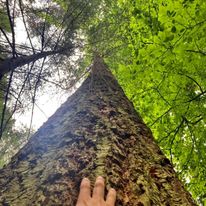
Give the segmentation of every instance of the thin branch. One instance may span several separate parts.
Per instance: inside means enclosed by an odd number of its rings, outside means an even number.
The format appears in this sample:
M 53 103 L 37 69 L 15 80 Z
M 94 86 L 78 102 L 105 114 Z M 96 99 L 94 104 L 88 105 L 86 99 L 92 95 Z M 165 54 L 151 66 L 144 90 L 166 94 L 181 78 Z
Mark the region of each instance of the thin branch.
M 193 98 L 183 103 L 188 103 L 193 101 L 201 97 L 202 95 L 206 94 L 206 90 L 204 91 Z
M 9 122 L 13 116 L 16 110 L 18 101 L 22 93 L 27 81 L 29 77 L 29 73 L 28 71 L 26 78 L 25 78 L 20 90 L 20 93 L 19 91 L 18 95 L 16 99 L 16 103 L 15 101 L 14 107 L 11 113 L 11 114 L 5 123 L 3 128 L 2 131 L 4 131 Z M 29 71 L 31 72 L 34 66 L 34 62 L 33 61 L 31 66 L 28 65 L 28 67 L 30 67 Z
M 160 116 L 150 125 L 149 126 L 151 127 L 164 116 L 172 110 L 172 107 L 171 107 Z
M 13 46 L 5 32 L 3 28 L 1 27 L 0 26 L 0 30 L 3 34 L 6 39 L 8 44 L 10 45 L 11 49 L 13 49 Z
M 45 117 L 46 118 L 48 119 L 48 117 L 44 111 L 39 107 L 37 103 L 35 103 L 35 105 L 41 112 Z
M 30 47 L 26 45 L 17 44 L 16 42 L 16 49 L 17 47 L 21 49 L 26 49 L 26 50 L 28 54 L 28 50 L 32 50 L 30 51 L 34 50 Z M 35 49 L 34 47 L 35 52 L 41 52 L 41 50 L 39 49 Z M 7 43 L 7 42 L 1 39 L 0 42 L 5 43 L 3 44 Z
M 198 123 L 202 120 L 203 120 L 203 119 L 202 115 L 199 115 L 194 118 L 198 118 L 196 117 L 200 118 L 198 119 L 197 120 L 193 122 L 185 118 L 185 122 L 188 124 L 190 124 L 194 125 Z
M 7 54 L 7 55 L 12 53 L 11 52 L 11 51 L 4 48 L 0 48 L 0 52 L 8 53 Z M 22 56 L 24 55 L 22 54 L 17 52 L 17 55 Z M 2 58 L 0 57 L 3 62 L 5 59 L 6 58 Z
M 65 88 L 60 84 L 56 82 L 49 80 L 41 76 L 39 78 L 44 81 L 52 84 L 62 89 L 63 90 L 67 90 L 67 88 Z M 37 78 L 38 76 L 38 74 L 33 73 L 29 72 L 15 71 L 15 73 L 26 73 L 33 76 Z
M 204 19 L 204 20 L 197 23 L 193 25 L 188 27 L 188 29 L 191 29 L 197 26 L 200 26 L 206 22 L 206 19 Z
M 204 92 L 202 88 L 198 82 L 193 78 L 186 74 L 181 73 L 177 73 L 188 78 L 194 82 L 195 82 L 195 83 L 199 88 L 202 93 Z
M 191 122 L 189 123 L 194 125 L 198 123 L 202 120 L 203 120 L 203 117 L 200 117 L 199 119 L 194 122 Z
M 46 14 L 45 17 L 42 31 L 41 36 L 41 51 L 43 51 L 45 47 L 45 37 L 46 23 L 49 10 L 49 5 L 46 10 Z M 48 5 L 48 0 L 47 3 Z
M 172 149 L 174 142 L 175 139 L 177 134 L 178 134 L 178 133 L 180 129 L 184 123 L 185 121 L 183 117 L 182 120 L 178 126 L 175 130 L 175 132 L 170 143 L 170 161 L 173 162 L 172 153 Z
M 33 118 L 34 112 L 35 100 L 36 98 L 37 88 L 40 81 L 40 77 L 42 73 L 44 67 L 44 63 L 45 63 L 46 58 L 45 56 L 42 62 L 42 63 L 37 79 L 34 90 L 34 93 L 32 97 L 32 107 L 31 114 L 30 123 L 29 130 L 27 138 L 27 140 L 29 139 L 31 131 Z
M 179 125 L 174 129 L 167 134 L 167 135 L 163 137 L 159 140 L 158 141 L 157 139 L 158 143 L 160 143 L 165 139 L 170 136 L 174 131 L 175 135 L 179 130 L 183 123 L 182 120 Z M 172 140 L 172 142 L 173 142 L 173 141 Z
M 12 70 L 9 78 L 8 86 L 7 87 L 6 94 L 4 102 L 4 104 L 1 117 L 0 132 L 0 140 L 2 137 L 4 125 L 4 120 L 6 112 L 7 105 L 9 94 L 10 89 L 12 81 L 13 73 L 13 72 Z
M 9 0 L 6 0 L 6 5 L 7 13 L 9 20 L 11 30 L 12 36 L 12 54 L 14 59 L 16 55 L 15 48 L 15 38 L 14 23 L 14 18 L 12 22 L 12 18 L 10 12 L 9 4 Z
M 26 23 L 24 15 L 24 13 L 22 5 L 22 0 L 19 0 L 19 7 L 21 12 L 22 18 L 24 25 L 27 35 L 28 38 L 32 49 L 33 51 L 34 54 L 35 52 L 35 50 L 31 40 L 30 36 Z
M 21 106 L 22 104 L 22 102 L 18 99 L 19 98 L 15 96 L 15 94 L 11 93 L 14 91 L 10 92 L 12 91 L 9 91 L 9 95 L 11 95 Z M 6 93 L 6 89 L 2 88 L 0 88 L 0 90 L 4 92 L 5 93 Z
M 188 50 L 190 49 L 184 51 L 189 52 L 200 54 L 204 56 L 206 56 L 206 52 L 204 52 L 200 50 L 196 51 L 198 50 Z
M 157 92 L 164 101 L 170 106 L 172 105 L 163 97 L 163 96 L 160 92 L 158 88 L 153 88 L 156 92 L 157 90 Z
M 193 151 L 195 146 L 196 141 L 195 140 L 193 131 L 187 121 L 186 122 L 186 123 L 188 127 L 190 134 L 192 142 L 192 146 L 189 154 L 187 157 L 187 159 L 184 164 L 183 163 L 182 170 L 179 172 L 177 173 L 180 174 L 186 169 L 186 167 L 190 161 L 190 160 L 192 156 Z

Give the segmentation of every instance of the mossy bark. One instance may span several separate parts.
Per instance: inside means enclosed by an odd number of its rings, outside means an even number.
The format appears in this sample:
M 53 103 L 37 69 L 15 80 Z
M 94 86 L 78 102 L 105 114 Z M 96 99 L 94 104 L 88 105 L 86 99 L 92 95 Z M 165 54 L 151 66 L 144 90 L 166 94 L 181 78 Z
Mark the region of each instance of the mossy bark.
M 50 205 L 57 206 L 63 205 L 74 206 L 77 198 L 80 181 L 85 176 L 90 178 L 93 183 L 96 176 L 101 175 L 105 177 L 107 185 L 107 189 L 111 186 L 117 190 L 118 197 L 117 206 L 174 206 L 179 205 L 184 206 L 195 205 L 190 195 L 184 188 L 182 184 L 178 179 L 172 166 L 169 161 L 163 154 L 155 142 L 151 133 L 150 129 L 146 127 L 139 115 L 134 109 L 115 79 L 100 57 L 96 57 L 92 69 L 91 73 L 82 85 L 57 111 L 38 131 L 30 140 L 26 146 L 21 149 L 17 155 L 13 157 L 11 162 L 0 171 L 0 201 L 1 205 L 23 206 L 27 205 L 31 206 Z

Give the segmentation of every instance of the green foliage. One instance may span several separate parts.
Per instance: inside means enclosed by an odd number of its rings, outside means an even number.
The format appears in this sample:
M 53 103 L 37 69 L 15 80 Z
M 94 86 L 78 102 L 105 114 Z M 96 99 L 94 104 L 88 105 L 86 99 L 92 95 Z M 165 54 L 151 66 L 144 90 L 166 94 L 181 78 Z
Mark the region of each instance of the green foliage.
M 12 117 L 10 121 L 9 121 L 4 129 L 2 136 L 0 140 L 0 168 L 2 168 L 5 164 L 9 162 L 10 158 L 16 153 L 17 153 L 20 148 L 27 142 L 28 130 L 28 128 L 24 127 L 18 129 L 18 130 L 14 128 L 15 122 L 15 121 Z M 6 87 L 6 81 L 4 77 L 1 81 L 0 94 L 0 112 L 1 110 L 0 117 L 0 121 L 2 118 L 2 113 L 4 105 L 4 99 Z M 8 107 L 5 112 L 4 121 L 5 123 L 9 117 L 10 119 L 11 113 Z
M 185 183 L 186 186 L 200 205 L 206 205 L 206 137 L 206 129 L 205 125 L 206 121 L 206 72 L 205 68 L 206 62 L 206 2 L 203 0 L 191 0 L 193 1 L 179 0 L 175 1 L 171 0 L 163 1 L 159 0 L 147 1 L 138 0 L 134 1 L 130 0 L 119 0 L 113 4 L 111 1 L 107 11 L 101 19 L 96 18 L 88 33 L 90 38 L 90 43 L 96 42 L 95 45 L 99 52 L 103 54 L 107 57 L 107 62 L 130 99 L 145 121 L 152 130 L 155 137 L 160 146 L 168 157 L 173 163 L 180 177 Z
M 60 7 L 66 11 L 68 3 L 66 0 L 52 0 L 56 3 L 60 6 Z
M 0 27 L 5 30 L 5 31 L 10 32 L 11 29 L 10 28 L 9 20 L 8 16 L 6 12 L 3 8 L 0 8 Z
M 27 141 L 28 129 L 28 128 L 19 129 L 17 130 L 13 128 L 13 123 L 8 123 L 10 124 L 6 126 L 8 126 L 4 132 L 0 141 L 0 168 L 1 168 L 9 162 L 12 157 L 13 156 L 24 146 Z

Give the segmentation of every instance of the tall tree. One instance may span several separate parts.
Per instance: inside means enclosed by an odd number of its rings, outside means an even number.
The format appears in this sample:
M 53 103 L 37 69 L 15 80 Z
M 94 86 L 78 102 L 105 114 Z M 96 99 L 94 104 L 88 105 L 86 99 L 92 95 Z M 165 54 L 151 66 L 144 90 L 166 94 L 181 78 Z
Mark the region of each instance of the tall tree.
M 140 111 L 142 117 L 152 130 L 159 145 L 175 167 L 188 189 L 201 205 L 206 205 L 206 181 L 205 177 L 206 169 L 206 155 L 205 151 L 206 145 L 205 131 L 206 103 L 206 73 L 204 69 L 205 61 L 206 2 L 202 0 L 194 0 L 190 1 L 182 0 L 175 1 L 169 0 L 153 0 L 149 1 L 135 0 L 102 0 L 100 5 L 99 0 L 86 1 L 72 0 L 68 1 L 64 0 L 42 1 L 39 7 L 20 0 L 14 1 L 19 6 L 14 7 L 13 1 L 6 0 L 10 6 L 5 5 L 0 15 L 5 19 L 0 25 L 3 29 L 2 36 L 7 32 L 11 31 L 11 24 L 7 14 L 21 14 L 25 20 L 28 37 L 36 36 L 41 44 L 32 48 L 32 44 L 20 46 L 16 44 L 15 49 L 19 56 L 14 58 L 14 62 L 25 63 L 21 60 L 35 60 L 39 57 L 45 58 L 44 54 L 52 52 L 56 49 L 69 48 L 63 46 L 71 36 L 72 43 L 76 42 L 77 33 L 83 38 L 87 51 L 85 52 L 88 56 L 88 50 L 92 50 L 96 47 L 100 53 L 106 56 L 106 61 L 114 72 L 120 84 L 123 88 L 127 96 L 133 103 L 136 110 Z M 50 66 L 46 68 L 32 63 L 30 68 L 20 67 L 14 70 L 14 75 L 9 95 L 4 95 L 9 98 L 13 95 L 18 101 L 25 104 L 25 99 L 19 99 L 22 89 L 32 97 L 32 106 L 38 97 L 36 90 L 47 80 L 57 82 L 48 76 L 55 76 L 54 72 L 59 70 L 54 62 L 66 63 L 62 54 L 56 54 L 48 61 Z M 64 69 L 63 76 L 68 81 L 78 79 L 75 74 L 80 74 L 78 69 L 67 69 L 70 67 L 62 65 L 60 72 Z M 6 52 L 4 47 L 4 53 L 9 51 L 11 59 L 14 49 L 7 43 Z M 78 32 L 72 35 L 72 26 L 71 22 L 75 23 Z M 69 70 L 72 75 L 72 80 L 65 75 L 65 70 Z M 23 79 L 23 87 L 14 86 L 15 82 L 19 83 Z M 2 117 L 1 125 L 5 128 L 6 122 Z M 62 81 L 58 81 L 56 85 L 63 87 Z M 19 8 L 18 12 L 12 12 L 14 8 Z M 59 35 L 61 36 L 60 41 L 56 41 Z M 11 46 L 16 41 L 10 40 Z M 15 103 L 13 111 L 17 108 Z M 86 18 L 91 14 L 92 18 Z
M 144 123 L 127 98 L 110 71 L 109 71 L 101 58 L 97 55 L 92 66 L 91 73 L 76 93 L 72 95 L 42 127 L 38 131 L 20 151 L 13 157 L 11 162 L 0 171 L 0 201 L 2 205 L 75 205 L 80 181 L 82 177 L 87 176 L 93 180 L 97 175 L 101 175 L 105 177 L 107 182 L 107 187 L 112 186 L 117 190 L 118 196 L 117 205 L 156 205 L 195 205 L 189 193 L 185 191 L 183 185 L 178 179 L 169 160 L 163 154 L 155 142 L 150 130 Z

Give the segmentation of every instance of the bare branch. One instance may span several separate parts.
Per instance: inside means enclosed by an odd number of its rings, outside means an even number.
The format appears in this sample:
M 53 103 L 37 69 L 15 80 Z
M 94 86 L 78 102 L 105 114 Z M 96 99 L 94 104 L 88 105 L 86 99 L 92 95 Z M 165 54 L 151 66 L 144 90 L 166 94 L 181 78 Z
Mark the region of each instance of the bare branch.
M 4 104 L 1 117 L 0 132 L 0 139 L 1 139 L 3 132 L 4 124 L 4 120 L 6 112 L 7 104 L 9 95 L 9 91 L 11 86 L 13 74 L 13 72 L 12 70 L 10 75 L 8 84 L 6 93 L 5 97 Z
M 8 118 L 3 126 L 3 128 L 1 128 L 3 133 L 3 131 L 4 131 L 8 124 L 11 119 L 16 111 L 17 105 L 18 102 L 23 91 L 27 81 L 29 77 L 29 73 L 28 71 L 26 78 L 25 78 L 20 90 L 16 99 L 16 101 L 14 105 L 13 111 L 12 111 L 10 116 Z M 29 71 L 31 72 L 34 66 L 34 62 L 32 62 L 32 66 L 31 64 Z M 29 68 L 29 65 L 28 66 Z
M 3 34 L 11 48 L 12 50 L 13 48 L 13 46 L 9 39 L 7 35 L 2 27 L 0 27 L 0 30 Z
M 31 40 L 30 36 L 26 23 L 25 19 L 24 14 L 22 3 L 22 0 L 19 0 L 19 6 L 21 13 L 24 25 L 27 35 L 28 38 L 32 49 L 33 51 L 34 54 L 35 52 L 35 50 Z
M 40 77 L 42 73 L 44 67 L 44 63 L 45 63 L 46 58 L 45 56 L 42 62 L 42 63 L 37 79 L 34 90 L 34 93 L 32 97 L 32 108 L 30 121 L 29 132 L 27 137 L 27 141 L 29 139 L 32 126 L 33 116 L 34 112 L 34 108 L 36 99 L 37 88 L 40 81 Z
M 13 59 L 16 55 L 15 46 L 15 38 L 14 25 L 14 21 L 12 21 L 12 18 L 10 12 L 9 4 L 9 0 L 6 0 L 6 5 L 7 13 L 9 20 L 11 30 L 12 36 L 12 51 Z

